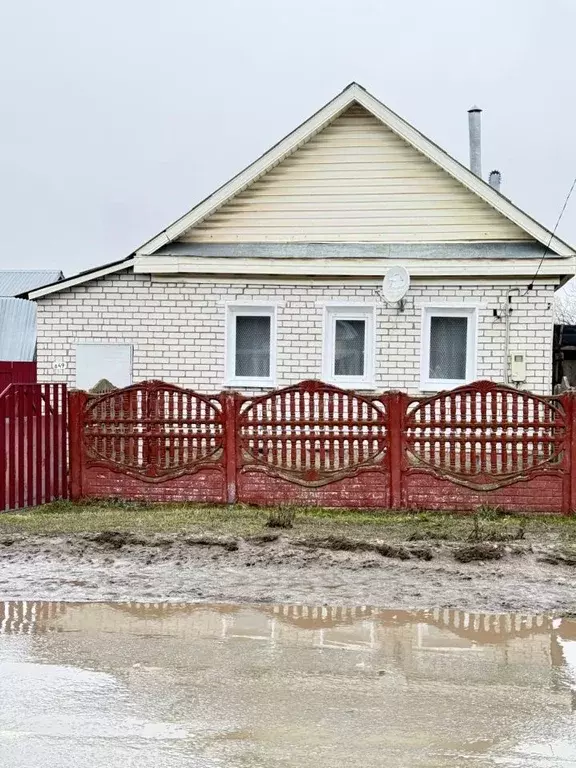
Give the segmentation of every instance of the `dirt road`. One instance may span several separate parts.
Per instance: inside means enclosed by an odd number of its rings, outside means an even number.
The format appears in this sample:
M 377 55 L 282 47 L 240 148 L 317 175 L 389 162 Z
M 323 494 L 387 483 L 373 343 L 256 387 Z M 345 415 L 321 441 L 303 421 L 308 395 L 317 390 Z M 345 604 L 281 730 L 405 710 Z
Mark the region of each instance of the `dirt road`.
M 359 542 L 342 538 L 306 539 L 289 538 L 278 534 L 266 534 L 245 538 L 225 536 L 141 534 L 104 532 L 80 534 L 54 535 L 3 534 L 0 538 L 0 599 L 190 601 L 328 603 L 410 608 L 457 607 L 472 611 L 576 612 L 575 570 L 565 558 L 555 565 L 542 559 L 555 560 L 547 544 L 485 544 L 497 559 L 459 562 L 454 557 L 463 551 L 462 543 L 434 542 L 425 545 L 412 542 L 396 542 L 391 549 L 379 542 Z

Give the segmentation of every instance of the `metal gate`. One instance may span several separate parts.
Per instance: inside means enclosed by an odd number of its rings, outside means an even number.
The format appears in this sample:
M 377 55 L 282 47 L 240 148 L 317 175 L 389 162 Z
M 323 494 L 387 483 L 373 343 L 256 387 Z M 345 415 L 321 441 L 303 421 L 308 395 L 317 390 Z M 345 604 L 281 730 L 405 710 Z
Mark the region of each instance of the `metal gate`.
M 0 395 L 0 512 L 34 506 L 58 499 L 68 497 L 67 439 L 67 393 L 65 384 L 10 384 Z

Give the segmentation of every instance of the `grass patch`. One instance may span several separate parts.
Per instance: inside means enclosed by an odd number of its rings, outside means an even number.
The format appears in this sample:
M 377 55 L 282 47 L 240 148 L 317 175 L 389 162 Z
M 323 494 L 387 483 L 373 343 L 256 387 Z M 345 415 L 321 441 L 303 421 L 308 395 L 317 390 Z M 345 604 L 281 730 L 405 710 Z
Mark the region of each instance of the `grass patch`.
M 280 507 L 279 508 L 271 510 L 266 521 L 266 526 L 270 528 L 290 529 L 294 527 L 294 523 L 296 515 L 296 510 L 292 508 Z
M 60 535 L 108 531 L 118 531 L 148 534 L 211 534 L 235 537 L 259 537 L 269 528 L 281 530 L 284 537 L 354 537 L 364 540 L 376 539 L 388 542 L 410 542 L 432 545 L 444 542 L 502 542 L 515 540 L 561 542 L 576 546 L 576 519 L 567 517 L 506 515 L 485 507 L 470 515 L 416 510 L 403 512 L 376 512 L 365 510 L 336 510 L 306 507 L 257 508 L 244 505 L 224 506 L 193 504 L 148 504 L 118 500 L 102 501 L 92 500 L 86 503 L 58 502 L 17 514 L 5 513 L 0 515 L 0 534 L 22 533 Z

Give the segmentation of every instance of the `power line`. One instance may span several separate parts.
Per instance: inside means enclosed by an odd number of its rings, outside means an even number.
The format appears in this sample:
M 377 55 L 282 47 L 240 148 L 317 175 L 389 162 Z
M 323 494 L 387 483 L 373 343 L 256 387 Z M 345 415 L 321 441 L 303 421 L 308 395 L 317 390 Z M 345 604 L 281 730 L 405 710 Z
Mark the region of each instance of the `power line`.
M 536 271 L 531 281 L 522 296 L 525 296 L 532 288 L 542 266 L 545 257 L 550 248 L 551 243 L 554 238 L 559 225 L 567 207 L 572 194 L 576 186 L 576 176 L 567 195 L 547 245 L 545 246 Z

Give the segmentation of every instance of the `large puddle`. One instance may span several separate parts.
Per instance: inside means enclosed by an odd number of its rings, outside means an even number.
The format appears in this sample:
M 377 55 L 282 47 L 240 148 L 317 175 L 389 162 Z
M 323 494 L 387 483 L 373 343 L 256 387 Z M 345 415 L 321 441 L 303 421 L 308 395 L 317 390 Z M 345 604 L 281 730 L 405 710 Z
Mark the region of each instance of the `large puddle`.
M 410 612 L 386 611 L 365 607 L 196 605 L 0 602 L 0 767 L 5 768 L 107 768 L 252 767 L 299 766 L 329 767 L 498 766 L 512 767 L 576 766 L 576 622 L 539 616 L 469 614 L 461 611 Z

